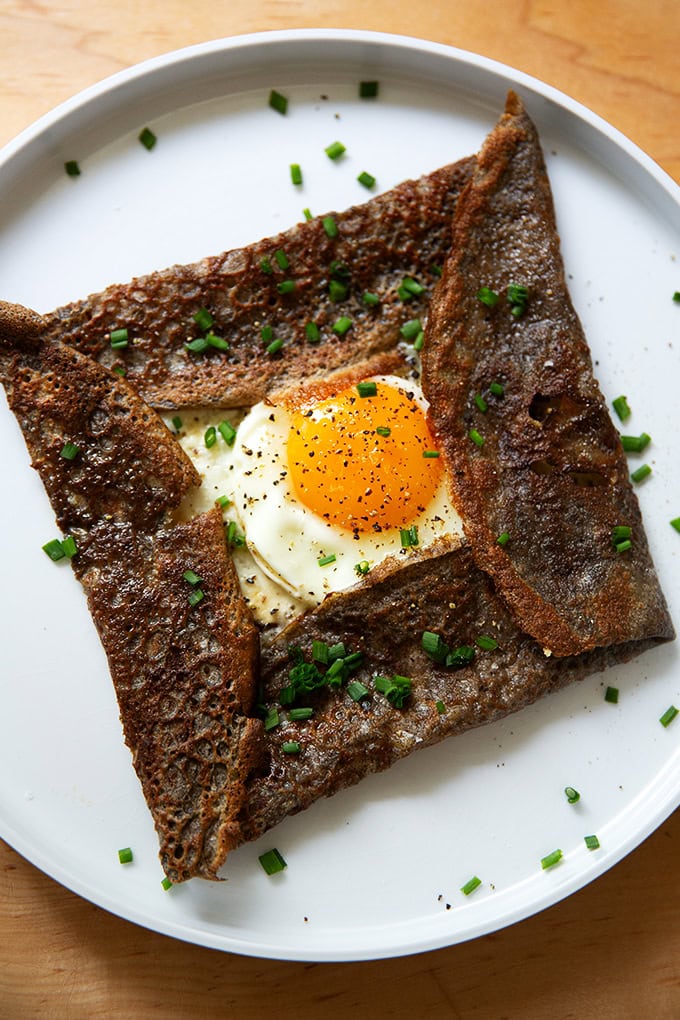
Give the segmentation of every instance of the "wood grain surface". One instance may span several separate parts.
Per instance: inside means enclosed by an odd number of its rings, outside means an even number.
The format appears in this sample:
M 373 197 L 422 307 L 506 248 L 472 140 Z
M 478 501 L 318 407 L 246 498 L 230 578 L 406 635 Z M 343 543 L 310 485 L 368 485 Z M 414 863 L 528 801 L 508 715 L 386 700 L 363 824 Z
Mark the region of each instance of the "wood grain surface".
M 680 1018 L 680 811 L 676 813 L 639 848 L 607 874 L 569 899 L 511 928 L 459 946 L 400 959 L 352 964 L 299 964 L 238 957 L 178 942 L 114 917 L 65 890 L 0 842 L 0 1016 L 1 1020 L 131 1018 L 285 1018 L 396 1017 L 555 1020 L 584 1018 Z M 613 123 L 680 182 L 680 3 L 676 0 L 583 0 L 524 2 L 457 0 L 237 0 L 0 0 L 0 145 L 73 93 L 131 64 L 185 45 L 246 32 L 301 27 L 361 28 L 414 35 L 484 54 L 551 83 Z

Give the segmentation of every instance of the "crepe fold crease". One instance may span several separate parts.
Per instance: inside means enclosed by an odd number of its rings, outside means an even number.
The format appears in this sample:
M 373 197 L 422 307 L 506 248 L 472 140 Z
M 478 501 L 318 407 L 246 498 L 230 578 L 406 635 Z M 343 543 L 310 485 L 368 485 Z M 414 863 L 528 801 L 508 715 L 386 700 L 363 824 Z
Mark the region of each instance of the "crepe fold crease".
M 0 377 L 62 529 L 78 543 L 73 562 L 107 653 L 127 742 L 159 835 L 162 865 L 172 881 L 215 876 L 230 849 L 259 836 L 287 816 L 442 738 L 505 716 L 547 693 L 674 637 L 618 437 L 594 377 L 588 348 L 567 290 L 548 179 L 536 130 L 514 93 L 477 159 L 460 162 L 337 216 L 343 230 L 335 246 L 317 221 L 212 260 L 149 275 L 44 316 L 0 303 Z M 279 388 L 389 355 L 401 340 L 395 286 L 405 272 L 424 280 L 433 261 L 444 264 L 440 282 L 431 279 L 409 312 L 427 318 L 422 367 L 423 386 L 466 536 L 376 567 L 351 589 L 331 595 L 267 642 L 261 641 L 239 587 L 218 509 L 179 525 L 170 513 L 201 479 L 153 408 L 247 406 Z M 298 703 L 311 710 L 296 716 L 285 697 L 294 664 L 322 676 L 312 657 L 315 644 L 341 648 L 354 685 L 312 684 Z M 231 346 L 193 361 L 184 346 L 193 316 L 205 307 Z M 333 274 L 358 316 L 349 341 L 323 332 L 335 310 L 328 286 Z M 284 357 L 264 359 L 257 331 L 275 306 L 286 332 Z M 290 306 L 280 296 L 271 258 L 279 250 L 300 273 Z M 133 337 L 126 379 L 120 378 L 107 336 L 124 325 Z M 399 706 L 386 698 L 378 678 L 408 677 L 410 691 Z M 305 320 L 319 323 L 322 342 L 311 347 L 299 333 Z M 425 631 L 462 655 L 437 655 L 422 641 Z M 630 528 L 631 546 L 620 552 L 611 538 L 616 527 Z M 359 306 L 363 290 L 380 291 L 380 309 Z M 66 441 L 78 449 L 71 460 L 60 455 Z

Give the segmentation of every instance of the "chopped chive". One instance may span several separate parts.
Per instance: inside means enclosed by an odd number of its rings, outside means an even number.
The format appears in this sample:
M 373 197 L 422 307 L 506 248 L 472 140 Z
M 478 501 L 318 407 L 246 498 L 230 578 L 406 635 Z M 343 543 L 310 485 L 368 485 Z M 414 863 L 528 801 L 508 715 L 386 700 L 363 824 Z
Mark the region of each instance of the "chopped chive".
M 620 541 L 632 537 L 632 528 L 629 526 L 620 525 L 614 527 L 612 530 L 612 542 L 615 544 Z
M 629 550 L 632 546 L 632 542 L 628 539 L 617 543 L 615 547 L 617 552 L 621 554 Z
M 489 386 L 489 390 L 491 394 L 499 398 L 504 396 L 504 389 L 503 385 L 497 382 L 492 382 Z
M 281 351 L 284 345 L 283 339 L 277 338 L 272 341 L 266 348 L 266 354 L 273 355 Z
M 299 707 L 297 708 L 291 708 L 288 713 L 289 720 L 294 721 L 305 721 L 312 717 L 314 710 L 310 707 Z
M 117 365 L 112 368 L 112 371 L 122 377 L 126 377 L 126 373 L 125 366 Z
M 172 418 L 172 424 L 176 432 L 178 433 L 181 431 L 183 424 L 181 417 L 176 416 Z
M 440 664 L 444 664 L 449 653 L 449 647 L 443 640 L 440 635 L 434 632 L 424 631 L 421 638 L 421 645 L 426 654 L 436 662 Z
M 443 701 L 437 700 L 435 703 L 435 707 L 439 715 L 443 715 L 446 711 L 446 707 Z
M 643 432 L 638 436 L 634 436 L 620 435 L 620 441 L 625 452 L 640 452 L 645 449 L 651 440 L 651 437 L 647 434 Z
M 391 435 L 391 428 L 386 426 L 378 426 L 376 429 L 376 433 L 382 437 L 386 438 Z
M 110 345 L 112 349 L 121 349 L 128 346 L 129 336 L 127 328 L 120 328 L 110 332 Z
M 224 351 L 229 350 L 229 342 L 224 338 L 217 335 L 212 332 L 208 332 L 205 337 L 207 344 L 212 348 Z
M 125 864 L 129 863 L 133 861 L 133 853 L 130 847 L 126 847 L 118 850 L 118 859 L 121 864 Z
M 564 790 L 565 795 L 567 799 L 568 803 L 573 804 L 577 803 L 580 799 L 580 794 L 577 790 L 573 788 L 568 786 Z
M 430 273 L 437 278 L 441 278 L 443 274 L 443 269 L 441 265 L 434 263 L 430 267 Z
M 193 353 L 203 353 L 208 350 L 209 344 L 207 340 L 204 336 L 201 336 L 185 342 L 184 347 L 187 350 Z
M 298 754 L 301 749 L 301 744 L 297 741 L 284 741 L 281 746 L 283 753 L 288 754 Z
M 475 429 L 471 429 L 468 434 L 473 443 L 480 448 L 483 446 L 485 441 L 483 436 Z
M 483 650 L 491 651 L 498 648 L 498 642 L 493 637 L 485 635 L 479 635 L 476 639 L 475 643 Z
M 268 876 L 282 871 L 287 867 L 287 863 L 279 851 L 275 847 L 258 857 L 259 862 Z
M 317 562 L 320 567 L 322 567 L 336 562 L 336 555 L 333 553 L 318 558 Z
M 211 328 L 215 321 L 212 315 L 205 307 L 201 307 L 192 317 L 194 321 L 203 332 L 207 332 Z
M 358 702 L 367 696 L 370 692 L 368 688 L 362 683 L 360 681 L 354 680 L 347 685 L 347 692 L 353 701 Z
M 409 527 L 400 529 L 400 535 L 401 545 L 404 549 L 417 546 L 419 545 L 418 529 L 417 525 L 412 525 Z
M 356 180 L 369 190 L 374 187 L 376 183 L 376 178 L 368 172 L 362 171 L 358 176 Z
M 345 153 L 346 147 L 341 142 L 337 141 L 327 146 L 324 151 L 331 160 L 336 160 Z
M 346 283 L 332 278 L 329 282 L 329 297 L 334 303 L 346 299 L 348 292 L 348 287 Z
M 612 405 L 620 421 L 624 422 L 630 416 L 631 412 L 626 396 L 622 395 L 612 400 Z
M 272 325 L 266 325 L 261 328 L 261 337 L 264 343 L 268 343 L 274 338 L 273 329 Z
M 162 888 L 166 891 L 170 890 L 173 886 L 173 882 L 169 877 L 165 876 L 161 881 Z
M 339 232 L 335 219 L 331 216 L 325 216 L 322 220 L 323 227 L 327 235 L 330 239 L 337 237 Z
M 284 251 L 280 249 L 275 252 L 274 257 L 279 267 L 283 270 L 289 268 L 289 260 Z
M 402 338 L 408 341 L 414 340 L 422 330 L 422 324 L 420 319 L 416 318 L 403 323 L 400 328 L 400 334 Z
M 233 547 L 241 547 L 245 545 L 245 539 L 244 535 L 238 532 L 236 522 L 232 520 L 227 524 L 226 538 L 228 546 Z
M 419 296 L 424 293 L 426 288 L 416 280 L 410 277 L 405 277 L 402 282 L 397 291 L 398 295 L 402 301 L 406 301 L 415 296 Z
M 672 300 L 677 303 L 680 303 L 680 291 L 675 291 L 673 295 Z
M 222 509 L 226 509 L 231 503 L 231 500 L 225 495 L 220 495 L 215 501 L 216 505 L 219 505 Z
M 499 302 L 499 295 L 489 287 L 484 286 L 479 289 L 476 296 L 482 303 L 488 307 L 493 307 Z
M 73 177 L 79 176 L 81 172 L 78 162 L 75 160 L 69 160 L 64 163 L 64 168 L 67 175 Z
M 428 459 L 436 459 L 440 457 L 440 452 L 435 450 L 424 450 L 422 454 L 423 458 Z
M 480 879 L 476 876 L 474 876 L 463 885 L 460 890 L 463 894 L 467 896 L 471 893 L 482 884 Z
M 65 558 L 65 554 L 62 543 L 59 539 L 53 539 L 42 546 L 43 551 L 47 554 L 49 558 L 55 562 Z
M 209 426 L 206 430 L 204 434 L 204 443 L 206 448 L 210 448 L 215 445 L 217 438 L 217 434 L 216 430 L 214 426 Z
M 604 696 L 604 701 L 613 704 L 617 704 L 619 699 L 619 688 L 611 686 L 607 686 Z
M 321 335 L 318 325 L 314 322 L 310 321 L 305 325 L 305 332 L 308 342 L 312 343 L 316 343 L 320 341 Z
M 352 319 L 346 316 L 342 316 L 332 325 L 332 331 L 338 335 L 342 336 L 352 327 Z
M 292 184 L 298 186 L 303 183 L 303 177 L 300 165 L 295 163 L 290 165 L 290 175 Z
M 417 336 L 413 343 L 414 350 L 419 352 L 422 348 L 424 343 L 424 331 L 421 330 Z
M 584 837 L 584 841 L 587 849 L 592 850 L 600 848 L 600 843 L 598 837 L 595 835 L 589 835 Z
M 529 295 L 527 288 L 523 286 L 514 284 L 510 284 L 507 289 L 507 298 L 511 306 L 511 314 L 516 317 L 522 316 L 526 310 L 526 307 Z
M 472 646 L 466 645 L 462 645 L 447 654 L 445 662 L 446 666 L 457 669 L 463 668 L 471 663 L 476 655 L 475 650 Z
M 355 563 L 354 569 L 358 576 L 366 576 L 370 570 L 370 566 L 369 561 L 363 560 L 356 564 Z
M 474 400 L 476 405 L 480 412 L 485 413 L 488 409 L 488 405 L 486 400 L 479 394 L 475 394 Z
M 277 289 L 278 293 L 282 295 L 291 293 L 295 291 L 296 287 L 296 281 L 291 279 L 287 279 L 282 281 L 277 284 Z
M 340 658 L 344 658 L 346 655 L 346 650 L 343 642 L 339 642 L 329 647 L 328 652 L 329 662 L 332 662 Z
M 675 718 L 679 714 L 680 710 L 672 704 L 664 713 L 659 720 L 662 726 L 667 727 Z
M 505 546 L 510 540 L 510 535 L 506 530 L 497 537 L 496 541 L 498 545 Z
M 64 538 L 61 544 L 65 557 L 72 558 L 77 552 L 77 547 L 74 537 L 69 535 Z
M 320 640 L 314 639 L 312 645 L 312 660 L 323 664 L 327 664 L 329 660 L 329 648 L 326 642 Z
M 312 220 L 313 218 L 312 214 L 310 209 L 306 207 L 306 208 L 303 209 L 303 215 L 306 221 L 308 222 Z
M 633 482 L 637 483 L 641 481 L 652 473 L 652 468 L 647 464 L 643 464 L 631 473 L 630 477 Z
M 153 149 L 157 141 L 157 137 L 152 130 L 145 126 L 137 138 L 145 148 L 149 151 Z
M 377 385 L 375 381 L 363 381 L 365 382 L 360 382 L 356 385 L 356 389 L 360 397 L 365 398 L 372 397 L 377 395 Z
M 562 859 L 563 853 L 561 849 L 557 849 L 552 852 L 541 859 L 541 867 L 545 870 L 557 864 Z
M 269 275 L 273 273 L 273 268 L 271 262 L 269 258 L 265 256 L 260 261 L 260 269 L 265 273 Z
M 359 83 L 359 97 L 364 99 L 377 97 L 379 88 L 379 81 L 363 81 Z
M 194 607 L 204 599 L 204 593 L 201 588 L 196 588 L 188 595 L 188 601 L 190 606 Z
M 379 295 L 375 293 L 366 291 L 362 295 L 362 300 L 366 305 L 371 306 L 375 306 L 379 304 L 380 300 Z
M 267 710 L 263 723 L 265 731 L 268 731 L 278 726 L 280 722 L 279 714 L 275 705 Z
M 218 431 L 228 446 L 232 446 L 236 437 L 237 431 L 231 423 L 225 420 L 218 425 Z
M 282 115 L 286 115 L 288 104 L 288 99 L 276 90 L 272 89 L 269 96 L 269 106 Z
M 412 681 L 410 678 L 394 675 L 390 678 L 375 676 L 374 681 L 376 690 L 383 694 L 389 702 L 398 708 L 403 708 L 405 700 L 411 695 Z
M 68 461 L 73 461 L 79 452 L 79 447 L 75 444 L 73 442 L 67 441 L 63 446 L 59 456 Z
M 202 580 L 192 569 L 188 569 L 182 574 L 183 579 L 193 586 L 200 584 Z
M 680 533 L 680 517 L 679 517 L 672 519 L 670 522 L 671 525 L 676 531 Z

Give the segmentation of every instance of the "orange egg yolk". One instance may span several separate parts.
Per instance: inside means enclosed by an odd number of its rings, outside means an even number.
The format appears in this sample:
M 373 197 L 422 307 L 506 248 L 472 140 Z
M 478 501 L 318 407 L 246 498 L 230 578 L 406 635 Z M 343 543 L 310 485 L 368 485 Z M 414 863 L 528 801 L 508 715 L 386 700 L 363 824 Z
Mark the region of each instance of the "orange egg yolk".
M 434 452 L 434 442 L 424 413 L 405 382 L 403 389 L 376 381 L 376 395 L 361 396 L 358 387 L 352 386 L 310 408 L 294 411 L 287 446 L 288 464 L 293 488 L 299 499 L 316 514 L 334 525 L 355 531 L 378 531 L 406 526 L 427 508 L 441 481 L 442 470 L 440 458 L 423 455 Z

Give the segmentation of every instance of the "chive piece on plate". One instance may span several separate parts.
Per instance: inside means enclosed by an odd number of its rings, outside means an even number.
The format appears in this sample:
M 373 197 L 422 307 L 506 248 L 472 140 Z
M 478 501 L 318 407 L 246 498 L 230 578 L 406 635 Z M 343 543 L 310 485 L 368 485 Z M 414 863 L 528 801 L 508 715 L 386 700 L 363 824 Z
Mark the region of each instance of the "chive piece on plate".
M 622 422 L 626 421 L 629 416 L 630 418 L 631 411 L 625 395 L 621 395 L 612 401 L 612 405 L 620 421 Z
M 275 847 L 258 857 L 259 863 L 268 875 L 272 875 L 282 871 L 287 867 L 287 863 L 279 851 Z
M 272 89 L 269 96 L 269 106 L 282 115 L 286 115 L 288 104 L 288 99 L 276 90 Z
M 370 189 L 374 187 L 376 183 L 376 177 L 365 171 L 362 171 L 357 178 L 358 182 L 368 189 Z
M 664 713 L 659 720 L 661 724 L 665 729 L 672 722 L 679 713 L 679 709 L 672 704 Z
M 619 688 L 611 686 L 607 686 L 604 696 L 604 700 L 609 703 L 613 704 L 617 704 L 619 699 Z
M 375 381 L 363 381 L 356 384 L 356 389 L 360 397 L 365 398 L 373 397 L 377 395 L 377 385 Z
M 378 96 L 379 86 L 379 81 L 363 81 L 359 83 L 359 97 L 363 99 L 374 98 Z
M 577 803 L 580 799 L 580 794 L 575 788 L 567 786 L 564 790 L 565 795 L 568 803 L 573 804 Z
M 130 847 L 126 847 L 118 850 L 118 859 L 121 864 L 127 864 L 133 862 L 133 852 Z
M 346 152 L 346 148 L 343 143 L 336 141 L 327 146 L 324 151 L 331 160 L 336 160 Z
M 157 137 L 152 130 L 146 127 L 139 133 L 138 139 L 143 146 L 149 151 L 153 149 L 157 142 Z
M 589 835 L 584 837 L 584 841 L 586 846 L 588 850 L 594 850 L 600 848 L 600 843 L 598 837 L 595 835 Z
M 460 890 L 463 894 L 467 896 L 471 893 L 482 884 L 478 876 L 474 876 L 463 885 Z
M 64 168 L 67 175 L 72 177 L 76 177 L 80 175 L 81 171 L 78 162 L 75 160 L 69 160 L 64 163 Z
M 550 868 L 557 864 L 563 858 L 563 853 L 561 849 L 556 849 L 541 859 L 541 866 L 543 870 Z
M 317 562 L 320 567 L 322 567 L 336 562 L 336 555 L 333 553 L 318 558 Z
M 290 165 L 290 175 L 292 184 L 298 186 L 303 183 L 303 177 L 301 168 L 299 164 L 294 163 Z

